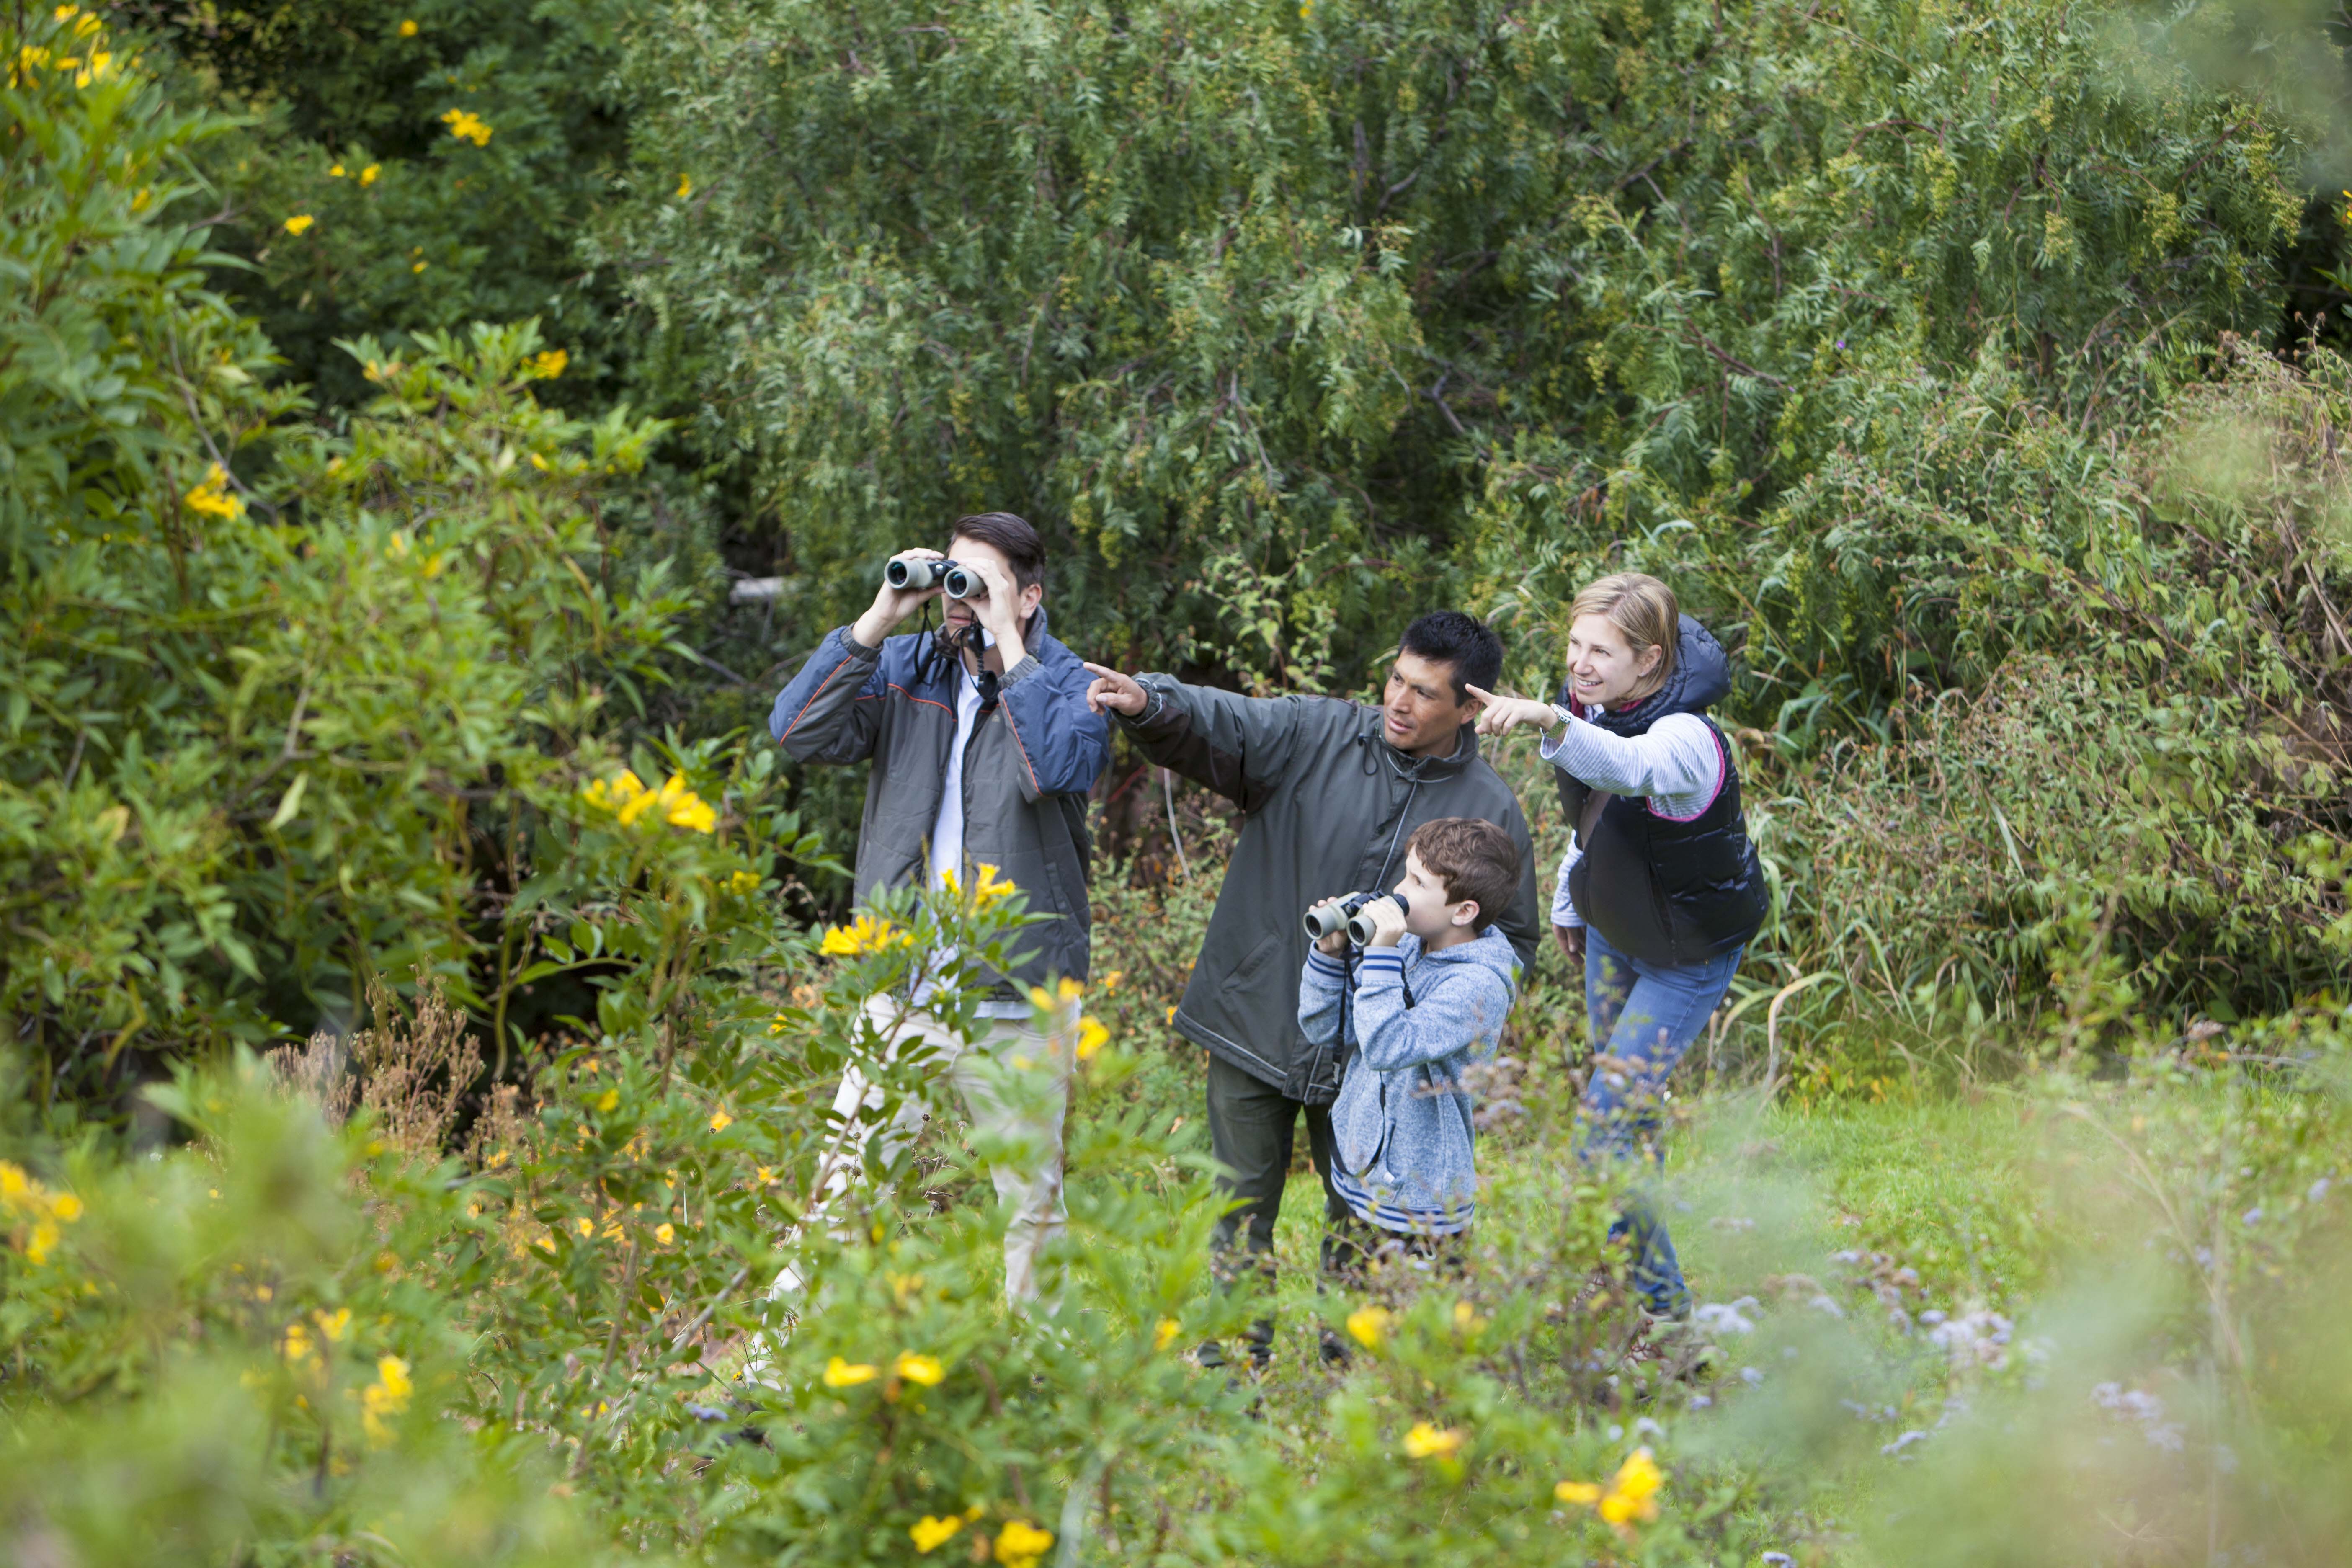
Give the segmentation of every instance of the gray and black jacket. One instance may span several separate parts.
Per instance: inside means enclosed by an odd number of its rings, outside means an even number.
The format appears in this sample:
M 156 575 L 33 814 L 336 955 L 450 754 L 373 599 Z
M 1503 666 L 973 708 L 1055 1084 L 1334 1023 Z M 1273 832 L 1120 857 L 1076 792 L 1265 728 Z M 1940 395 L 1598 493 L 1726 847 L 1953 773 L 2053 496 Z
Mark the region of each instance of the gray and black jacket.
M 1057 975 L 1084 980 L 1088 973 L 1090 926 L 1087 794 L 1108 757 L 1108 725 L 1085 702 L 1090 678 L 1076 655 L 1049 636 L 1042 608 L 1028 630 L 1029 656 L 1002 674 L 997 703 L 978 717 L 963 757 L 964 856 L 971 867 L 989 863 L 1026 894 L 1028 909 L 1057 919 L 1021 934 L 1014 952 L 1033 953 L 1010 978 L 1024 988 Z M 789 754 L 804 763 L 873 763 L 856 854 L 855 896 L 862 900 L 875 890 L 924 883 L 929 866 L 928 844 L 947 785 L 947 763 L 957 727 L 957 668 L 952 659 L 934 654 L 934 632 L 890 637 L 878 650 L 863 647 L 841 626 L 828 635 L 776 700 L 771 731 Z
M 1387 743 L 1380 709 L 1344 700 L 1302 696 L 1255 699 L 1145 674 L 1150 700 L 1140 716 L 1118 720 L 1142 754 L 1236 803 L 1244 821 L 1204 942 L 1173 1022 L 1185 1037 L 1296 1100 L 1328 1105 L 1337 1095 L 1339 1065 L 1333 1041 L 1308 1041 L 1298 1024 L 1298 981 L 1309 944 L 1299 917 L 1318 899 L 1354 890 L 1387 890 L 1402 873 L 1405 842 L 1420 823 L 1450 816 L 1486 819 L 1508 832 L 1522 863 L 1520 886 L 1497 921 L 1523 964 L 1532 961 L 1540 927 L 1530 837 L 1518 801 L 1480 754 L 1474 731 L 1465 725 L 1453 757 L 1415 759 Z

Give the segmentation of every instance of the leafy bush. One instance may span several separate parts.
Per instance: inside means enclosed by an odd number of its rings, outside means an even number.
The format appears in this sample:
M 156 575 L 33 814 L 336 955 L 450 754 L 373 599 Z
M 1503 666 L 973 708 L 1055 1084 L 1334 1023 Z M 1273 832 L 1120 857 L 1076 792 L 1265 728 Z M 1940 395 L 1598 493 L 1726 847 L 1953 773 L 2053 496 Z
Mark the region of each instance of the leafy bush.
M 552 393 L 574 413 L 609 405 L 628 355 L 610 286 L 585 273 L 573 249 L 578 230 L 612 195 L 623 168 L 627 113 L 611 87 L 619 6 L 567 5 L 516 7 L 471 0 L 382 0 L 356 6 L 182 5 L 161 0 L 131 0 L 115 9 L 155 29 L 190 70 L 174 82 L 174 97 L 240 116 L 245 128 L 215 142 L 203 167 L 220 191 L 215 246 L 237 262 L 217 273 L 222 286 L 254 315 L 290 367 L 292 379 L 331 407 L 358 406 L 374 395 L 339 341 L 534 318 L 572 364 Z

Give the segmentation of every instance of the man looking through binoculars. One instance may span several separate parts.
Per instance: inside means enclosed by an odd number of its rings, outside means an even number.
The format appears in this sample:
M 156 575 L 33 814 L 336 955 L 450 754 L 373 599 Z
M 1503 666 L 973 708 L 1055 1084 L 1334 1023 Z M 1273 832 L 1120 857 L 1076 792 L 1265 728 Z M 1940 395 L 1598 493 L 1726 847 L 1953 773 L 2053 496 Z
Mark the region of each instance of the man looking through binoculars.
M 985 1148 L 999 1197 L 1013 1208 L 1005 1240 L 1007 1298 L 1020 1305 L 1037 1295 L 1036 1254 L 1062 1227 L 1062 1127 L 1074 1016 L 1045 1032 L 1035 1027 L 1029 988 L 1088 974 L 1090 938 L 1087 794 L 1108 757 L 1108 725 L 1085 701 L 1088 677 L 1076 657 L 1045 631 L 1043 546 L 1030 523 L 1007 512 L 959 518 L 947 552 L 917 547 L 893 556 L 872 605 L 852 625 L 831 632 L 776 701 L 771 732 L 802 763 L 873 763 L 856 861 L 856 897 L 911 883 L 973 885 L 978 867 L 988 866 L 1026 895 L 1029 910 L 1055 917 L 1020 934 L 1013 973 L 981 975 L 982 1037 L 970 1043 L 939 1021 L 928 982 L 908 997 L 875 996 L 866 1007 L 889 1052 L 918 1037 L 940 1054 Z M 887 1130 L 867 1125 L 882 1092 L 852 1067 L 835 1104 L 843 1124 L 824 1156 L 812 1219 L 828 1212 L 862 1163 L 866 1140 L 878 1134 L 895 1154 L 928 1118 L 923 1103 L 911 1101 Z M 939 630 L 892 636 L 893 629 L 933 599 L 943 601 Z

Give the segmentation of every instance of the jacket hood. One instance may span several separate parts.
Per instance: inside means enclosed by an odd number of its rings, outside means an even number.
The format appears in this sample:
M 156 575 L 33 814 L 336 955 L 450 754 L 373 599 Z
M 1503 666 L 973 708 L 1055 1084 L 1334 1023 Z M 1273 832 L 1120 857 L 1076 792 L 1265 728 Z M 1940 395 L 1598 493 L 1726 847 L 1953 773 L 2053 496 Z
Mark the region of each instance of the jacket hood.
M 1484 966 L 1498 976 L 1516 998 L 1519 963 L 1516 951 L 1498 925 L 1490 924 L 1485 931 L 1470 941 L 1434 952 L 1422 947 L 1417 954 L 1421 962 L 1430 963 L 1465 963 Z
M 1588 721 L 1613 733 L 1629 736 L 1643 733 L 1662 717 L 1683 712 L 1704 714 L 1728 694 L 1731 685 L 1729 658 L 1711 633 L 1687 614 L 1679 618 L 1679 633 L 1675 671 L 1662 689 L 1626 709 L 1592 713 L 1573 700 L 1571 683 L 1564 678 L 1558 700 Z

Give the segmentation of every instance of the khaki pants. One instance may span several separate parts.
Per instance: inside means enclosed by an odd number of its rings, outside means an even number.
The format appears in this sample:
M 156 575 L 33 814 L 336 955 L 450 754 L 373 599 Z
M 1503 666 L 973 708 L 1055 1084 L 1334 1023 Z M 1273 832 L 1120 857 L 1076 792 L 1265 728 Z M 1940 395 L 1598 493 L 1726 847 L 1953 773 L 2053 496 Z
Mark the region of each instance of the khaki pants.
M 1018 1308 L 1037 1300 L 1036 1255 L 1065 1230 L 1063 1132 L 1077 1018 L 1076 1004 L 1068 1004 L 1049 1033 L 1030 1020 L 982 1020 L 986 1033 L 970 1044 L 929 1016 L 886 994 L 867 998 L 865 1014 L 883 1040 L 884 1060 L 892 1061 L 913 1042 L 928 1047 L 963 1102 L 1000 1201 L 1011 1208 L 1004 1242 L 1006 1298 Z M 862 1172 L 873 1140 L 886 1161 L 895 1159 L 928 1123 L 932 1110 L 922 1100 L 909 1099 L 887 1124 L 877 1124 L 884 1092 L 854 1065 L 845 1071 L 834 1107 L 839 1124 L 819 1159 L 816 1198 L 805 1223 L 823 1225 Z M 770 1293 L 774 1300 L 799 1289 L 799 1275 L 787 1267 Z

